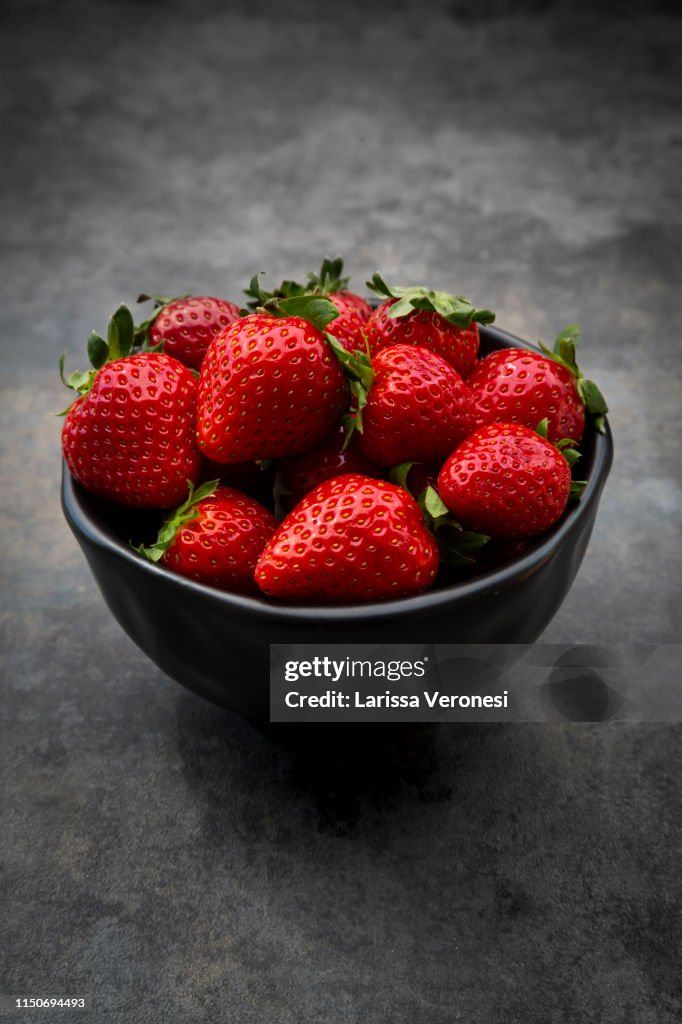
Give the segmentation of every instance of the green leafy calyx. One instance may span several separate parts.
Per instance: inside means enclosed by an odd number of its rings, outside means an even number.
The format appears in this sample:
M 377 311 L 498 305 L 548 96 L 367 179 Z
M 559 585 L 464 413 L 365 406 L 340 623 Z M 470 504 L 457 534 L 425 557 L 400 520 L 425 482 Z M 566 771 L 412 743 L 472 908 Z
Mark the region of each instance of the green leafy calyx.
M 87 342 L 87 351 L 92 369 L 83 372 L 75 371 L 66 376 L 64 372 L 66 353 L 62 354 L 59 361 L 60 378 L 65 386 L 76 392 L 77 396 L 81 397 L 89 392 L 91 388 L 98 371 L 106 364 L 129 355 L 133 347 L 134 337 L 134 324 L 131 312 L 125 305 L 121 305 L 114 313 L 109 321 L 106 340 L 94 331 L 90 333 Z
M 582 495 L 588 482 L 584 480 L 572 480 L 570 485 L 569 494 L 569 500 L 578 500 Z
M 569 370 L 575 379 L 578 392 L 588 413 L 594 417 L 595 426 L 602 434 L 605 430 L 604 416 L 608 411 L 606 400 L 595 383 L 583 377 L 576 360 L 576 349 L 580 340 L 581 330 L 579 324 L 570 324 L 559 333 L 551 350 L 541 343 L 538 344 L 543 353 Z
M 408 484 L 408 479 L 409 473 L 413 466 L 420 464 L 414 461 L 408 461 L 395 466 L 389 471 L 388 476 L 390 481 L 403 489 L 411 493 Z
M 171 545 L 179 529 L 186 523 L 197 517 L 199 513 L 198 504 L 202 501 L 214 494 L 220 483 L 217 479 L 205 483 L 195 490 L 192 483 L 188 480 L 188 498 L 167 517 L 160 529 L 155 543 L 148 547 L 140 546 L 133 549 L 153 562 L 158 562 Z
M 428 528 L 434 535 L 438 544 L 441 561 L 453 567 L 462 567 L 475 563 L 472 555 L 491 539 L 486 535 L 464 530 L 461 524 L 452 516 L 435 488 L 428 486 L 420 495 L 417 501 L 424 514 L 425 521 Z
M 343 276 L 343 260 L 340 256 L 332 260 L 327 258 L 323 259 L 319 274 L 310 273 L 307 275 L 308 283 L 308 290 L 314 290 L 317 294 L 326 295 L 347 289 L 350 279 L 349 275 Z
M 355 429 L 363 433 L 363 410 L 366 406 L 369 394 L 374 382 L 374 373 L 368 352 L 357 350 L 350 352 L 343 347 L 333 336 L 325 332 L 326 339 L 341 365 L 344 371 L 352 398 L 352 411 L 347 414 L 344 420 L 346 435 L 342 451 L 346 450 Z
M 564 438 L 555 443 L 555 447 L 559 450 L 566 460 L 571 469 L 581 457 L 581 455 L 576 446 L 576 442 L 572 439 L 568 438 Z
M 280 285 L 271 292 L 266 292 L 261 288 L 259 280 L 260 274 L 254 276 L 244 293 L 248 298 L 247 307 L 252 310 L 262 306 L 271 299 L 285 299 L 306 296 L 324 296 L 347 289 L 349 281 L 349 276 L 343 276 L 343 261 L 340 257 L 332 260 L 325 257 L 318 273 L 308 273 L 306 283 L 301 283 L 289 280 L 282 281 Z
M 581 457 L 580 453 L 577 449 L 576 443 L 573 439 L 565 438 L 554 443 L 554 446 L 559 450 L 566 460 L 571 469 Z M 545 440 L 548 440 L 548 418 L 543 418 L 535 428 L 535 432 Z
M 540 421 L 535 429 L 535 432 L 544 439 L 547 440 L 548 438 L 548 418 L 545 417 Z
M 461 329 L 469 328 L 472 323 L 491 324 L 495 319 L 495 314 L 489 310 L 476 308 L 466 297 L 454 295 L 444 292 L 436 291 L 420 286 L 405 288 L 387 285 L 378 272 L 371 279 L 366 286 L 383 298 L 390 298 L 398 300 L 390 307 L 388 316 L 395 319 L 405 316 L 415 310 L 429 311 L 437 313 L 453 325 Z
M 321 296 L 303 293 L 286 297 L 279 296 L 265 291 L 260 286 L 260 272 L 252 278 L 249 291 L 256 299 L 256 310 L 264 312 L 276 317 L 299 317 L 307 321 L 318 330 L 323 331 L 330 322 L 338 317 L 339 312 L 332 302 Z

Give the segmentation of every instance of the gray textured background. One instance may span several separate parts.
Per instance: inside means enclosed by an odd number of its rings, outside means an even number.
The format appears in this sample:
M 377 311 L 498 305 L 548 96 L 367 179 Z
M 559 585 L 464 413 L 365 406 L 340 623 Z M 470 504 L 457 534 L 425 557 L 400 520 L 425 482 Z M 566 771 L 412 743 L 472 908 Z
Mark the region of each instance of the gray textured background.
M 620 4 L 618 14 L 602 19 L 586 4 L 444 2 L 416 4 L 267 5 L 254 4 L 3 3 L 2 340 L 4 646 L 7 666 L 2 738 L 4 883 L 2 992 L 19 995 L 92 994 L 90 1020 L 436 1024 L 674 1024 L 682 1011 L 676 952 L 680 947 L 680 732 L 667 727 L 583 726 L 436 727 L 393 733 L 367 731 L 365 742 L 313 737 L 304 745 L 269 737 L 181 691 L 134 649 L 107 612 L 58 510 L 59 424 L 50 413 L 65 403 L 55 362 L 64 347 L 75 366 L 87 332 L 140 290 L 216 292 L 235 299 L 253 270 L 267 269 L 270 281 L 304 272 L 324 254 L 344 253 L 357 285 L 377 267 L 396 283 L 425 282 L 457 290 L 497 310 L 500 325 L 533 340 L 577 319 L 584 327 L 583 365 L 607 393 L 618 452 L 587 560 L 545 641 L 671 640 L 678 631 L 679 445 L 680 199 L 679 23 L 670 4 Z

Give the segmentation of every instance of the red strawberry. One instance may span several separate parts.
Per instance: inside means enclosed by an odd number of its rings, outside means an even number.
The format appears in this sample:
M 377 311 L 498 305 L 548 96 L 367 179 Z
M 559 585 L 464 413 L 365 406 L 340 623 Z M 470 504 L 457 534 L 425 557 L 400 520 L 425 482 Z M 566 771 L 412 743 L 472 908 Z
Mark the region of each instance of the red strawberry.
M 371 307 L 361 297 L 349 292 L 335 292 L 327 296 L 339 312 L 338 317 L 331 321 L 327 327 L 327 331 L 348 351 L 360 350 L 365 351 L 366 347 L 365 332 L 366 326 L 372 312 Z
M 347 390 L 343 371 L 322 331 L 299 315 L 276 317 L 263 313 L 249 316 L 226 328 L 211 344 L 202 365 L 199 389 L 197 433 L 199 446 L 207 457 L 221 463 L 280 457 L 299 453 L 315 445 L 336 425 L 345 406 Z M 336 312 L 326 299 L 290 299 L 297 310 L 313 309 L 315 316 L 322 308 L 324 315 L 316 321 L 323 327 Z M 287 300 L 280 305 L 286 313 Z
M 278 525 L 272 514 L 256 501 L 232 488 L 218 486 L 218 480 L 203 484 L 195 493 L 191 487 L 187 500 L 170 515 L 160 530 L 156 543 L 150 547 L 136 549 L 153 561 L 161 561 L 166 568 L 205 584 L 236 593 L 258 594 L 254 578 L 254 570 L 259 557 Z
M 138 328 L 136 342 L 144 341 L 146 346 L 156 347 L 162 345 L 165 353 L 174 357 L 190 368 L 199 370 L 209 344 L 216 335 L 240 316 L 239 306 L 225 299 L 203 296 L 188 296 L 172 299 L 161 296 L 149 296 L 141 295 L 139 301 L 153 298 L 157 308 L 153 315 Z
M 425 526 L 422 513 L 414 500 L 399 487 L 358 474 L 348 474 L 337 477 L 318 486 L 288 515 L 262 553 L 256 569 L 256 581 L 265 594 L 285 600 L 333 603 L 347 603 L 400 597 L 425 591 L 433 582 L 438 568 L 439 558 L 436 542 Z
M 500 421 L 518 423 L 533 429 L 542 418 L 548 418 L 548 435 L 550 440 L 571 436 L 578 443 L 583 435 L 585 422 L 584 405 L 577 391 L 574 378 L 568 369 L 540 353 L 524 349 L 516 348 L 495 351 L 480 361 L 467 380 L 475 395 L 477 426 Z
M 414 461 L 440 464 L 460 441 L 464 439 L 474 426 L 474 411 L 473 398 L 459 374 L 441 357 L 421 347 L 409 345 L 397 345 L 379 352 L 372 363 L 374 378 L 362 414 L 361 448 L 366 457 L 378 465 L 390 466 L 407 461 Z
M 356 293 L 344 289 L 328 293 L 326 297 L 330 299 L 337 308 L 341 314 L 352 312 L 356 313 L 363 321 L 367 321 L 372 314 L 373 310 L 367 301 Z
M 476 362 L 479 345 L 478 323 L 488 324 L 494 321 L 494 314 L 487 310 L 478 310 L 465 298 L 431 290 L 422 287 L 400 288 L 386 286 L 379 274 L 375 274 L 367 286 L 381 295 L 389 297 L 373 313 L 365 329 L 371 357 L 387 347 L 399 344 L 413 344 L 429 349 L 443 358 L 464 378 L 470 373 Z
M 444 503 L 455 518 L 466 527 L 484 532 L 495 538 L 529 538 L 544 532 L 560 518 L 566 508 L 571 488 L 571 473 L 567 459 L 555 446 L 525 426 L 501 423 L 482 427 L 470 435 L 447 459 L 439 474 L 438 491 Z
M 345 429 L 341 426 L 315 447 L 304 453 L 279 461 L 276 488 L 281 504 L 287 509 L 291 509 L 297 504 L 315 487 L 327 480 L 340 475 L 352 473 L 372 477 L 381 473 L 362 453 L 357 442 L 357 435 L 353 434 L 349 446 L 344 450 L 347 435 Z
M 385 348 L 399 344 L 414 344 L 428 349 L 443 357 L 463 378 L 471 371 L 476 362 L 479 345 L 478 325 L 474 323 L 469 328 L 461 329 L 450 325 L 437 313 L 416 310 L 399 319 L 391 317 L 391 309 L 397 302 L 390 299 L 375 310 L 365 329 L 370 355 L 374 357 Z
M 196 382 L 191 372 L 176 360 L 162 353 L 147 353 L 130 356 L 121 354 L 130 351 L 133 334 L 132 315 L 122 306 L 110 321 L 108 343 L 94 333 L 89 337 L 88 350 L 95 369 L 84 374 L 72 374 L 65 383 L 81 395 L 67 412 L 62 432 L 62 450 L 67 465 L 73 477 L 91 492 L 126 506 L 142 508 L 170 508 L 186 494 L 188 481 L 196 482 L 200 475 L 201 457 L 195 441 Z M 63 380 L 63 356 L 60 365 Z
M 598 428 L 607 409 L 603 398 L 594 384 L 582 377 L 575 361 L 575 349 L 579 336 L 578 325 L 572 325 L 559 334 L 553 353 L 544 348 L 544 353 L 518 348 L 495 351 L 480 361 L 467 380 L 475 395 L 478 425 L 495 422 L 516 422 L 533 429 L 545 417 L 548 421 L 548 437 L 551 442 L 565 437 L 579 442 L 583 435 L 585 423 L 585 409 L 598 416 Z

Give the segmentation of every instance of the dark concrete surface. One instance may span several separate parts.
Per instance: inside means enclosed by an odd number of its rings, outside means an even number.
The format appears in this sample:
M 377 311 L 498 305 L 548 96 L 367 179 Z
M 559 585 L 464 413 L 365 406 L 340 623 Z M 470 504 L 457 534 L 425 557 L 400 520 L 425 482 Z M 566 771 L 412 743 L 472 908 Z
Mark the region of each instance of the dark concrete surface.
M 88 1020 L 436 1024 L 672 1024 L 680 1019 L 680 732 L 673 726 L 616 725 L 448 727 L 330 739 L 316 732 L 304 744 L 269 736 L 183 692 L 140 655 L 112 620 L 60 515 L 57 356 L 64 348 L 75 366 L 87 332 L 142 289 L 237 294 L 254 270 L 267 269 L 270 281 L 304 272 L 324 254 L 344 253 L 357 284 L 378 267 L 389 280 L 448 286 L 498 310 L 499 324 L 533 340 L 577 319 L 584 326 L 583 365 L 608 394 L 618 453 L 587 560 L 545 639 L 556 641 L 672 640 L 679 635 L 680 188 L 679 25 L 675 5 L 625 3 L 603 18 L 588 4 L 441 2 L 319 5 L 112 3 L 3 3 L 2 311 L 3 537 L 5 687 L 2 716 L 3 994 L 91 996 Z M 64 1020 L 61 1014 L 6 1011 L 6 1020 Z

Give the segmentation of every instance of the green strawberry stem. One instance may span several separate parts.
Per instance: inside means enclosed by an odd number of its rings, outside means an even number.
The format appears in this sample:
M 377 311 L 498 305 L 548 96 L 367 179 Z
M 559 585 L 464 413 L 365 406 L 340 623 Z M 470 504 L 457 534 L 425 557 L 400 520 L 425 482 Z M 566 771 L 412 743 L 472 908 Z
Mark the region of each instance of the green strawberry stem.
M 409 473 L 413 466 L 420 464 L 414 461 L 410 461 L 399 464 L 390 469 L 388 473 L 389 480 L 409 493 L 411 493 L 407 482 Z
M 94 331 L 90 333 L 87 342 L 87 352 L 92 368 L 84 372 L 75 371 L 65 377 L 64 372 L 66 353 L 62 354 L 59 360 L 59 372 L 62 383 L 81 397 L 89 392 L 91 388 L 98 371 L 106 364 L 128 355 L 132 349 L 134 340 L 134 324 L 131 312 L 125 305 L 120 305 L 109 320 L 106 340 Z M 59 415 L 64 415 L 68 410 L 69 406 Z
M 298 296 L 285 299 L 270 300 L 266 305 L 266 310 L 278 317 L 300 317 L 322 332 L 329 323 L 338 317 L 339 313 L 338 309 L 326 298 L 314 296 Z
M 464 567 L 475 563 L 475 558 L 471 557 L 472 553 L 478 550 L 491 539 L 486 535 L 464 530 L 461 524 L 452 516 L 435 488 L 428 485 L 417 499 L 417 503 L 422 510 L 427 528 L 432 532 L 438 544 L 441 561 L 453 567 Z M 389 478 L 409 493 L 407 478 L 410 470 L 416 462 L 406 462 L 392 468 L 389 473 Z
M 256 309 L 264 307 L 266 302 L 275 298 L 284 298 L 286 296 L 272 292 L 267 292 L 261 287 L 260 278 L 265 272 L 261 271 L 253 275 L 248 288 L 244 290 L 244 294 L 249 296 L 250 300 L 247 304 L 248 310 L 253 311 Z
M 346 290 L 350 280 L 350 275 L 343 276 L 343 260 L 340 256 L 335 259 L 323 258 L 319 274 L 308 273 L 308 290 L 313 291 L 317 294 L 324 295 Z
M 588 481 L 584 480 L 572 480 L 570 485 L 569 494 L 569 500 L 576 500 L 580 499 L 587 485 Z
M 558 333 L 552 351 L 539 341 L 539 346 L 543 353 L 569 370 L 575 379 L 578 392 L 588 413 L 593 416 L 596 429 L 602 433 L 606 430 L 604 417 L 608 410 L 606 400 L 595 383 L 583 377 L 576 360 L 576 350 L 581 334 L 581 327 L 577 324 L 570 324 Z
M 566 460 L 572 471 L 576 463 L 582 456 L 575 446 L 577 442 L 567 437 L 556 442 L 554 446 L 559 450 Z M 587 483 L 587 481 L 577 480 L 572 480 L 569 489 L 569 500 L 577 500 L 581 497 Z M 548 419 L 544 418 L 537 426 L 536 431 L 543 439 L 547 440 L 548 425 Z
M 278 300 L 301 297 L 311 294 L 305 286 L 294 281 L 284 280 L 278 287 L 271 291 L 264 290 L 260 283 L 260 277 L 266 272 L 260 271 L 251 278 L 248 288 L 244 289 L 244 293 L 249 299 L 245 313 L 266 307 L 268 303 Z
M 342 276 L 343 266 L 343 259 L 339 257 L 333 260 L 327 258 L 323 260 L 319 273 L 307 273 L 307 284 L 301 284 L 295 281 L 285 280 L 271 292 L 264 291 L 259 283 L 260 273 L 253 276 L 248 287 L 243 293 L 248 297 L 247 307 L 252 310 L 263 306 L 272 299 L 283 299 L 306 296 L 325 296 L 338 291 L 342 291 L 346 289 L 350 280 L 348 276 Z
M 60 355 L 58 366 L 61 381 L 66 387 L 77 392 L 79 396 L 86 394 L 90 389 L 96 373 L 95 369 L 83 372 L 74 371 L 65 377 L 64 373 L 66 354 L 65 352 Z
M 270 295 L 260 291 L 260 286 L 258 280 L 260 274 L 254 276 L 251 283 L 254 292 L 260 295 L 257 309 L 278 318 L 289 317 L 298 317 L 304 319 L 322 333 L 330 322 L 338 317 L 339 312 L 332 302 L 322 296 L 302 295 L 285 298 Z
M 185 523 L 197 517 L 200 512 L 197 507 L 198 503 L 214 494 L 221 481 L 217 479 L 202 484 L 195 492 L 192 482 L 188 481 L 188 498 L 168 516 L 161 527 L 156 540 L 153 545 L 147 547 L 142 545 L 133 549 L 155 563 L 159 561 L 170 546 L 178 531 Z
M 572 469 L 581 456 L 580 452 L 574 447 L 575 443 L 572 439 L 565 438 L 556 442 L 555 446 L 559 450 L 566 460 L 570 468 Z
M 346 450 L 350 442 L 354 429 L 363 432 L 363 421 L 362 414 L 375 378 L 369 353 L 358 349 L 351 353 L 347 350 L 329 333 L 325 332 L 326 339 L 341 365 L 345 373 L 353 403 L 353 409 L 347 413 L 344 419 L 346 434 L 342 450 Z
M 568 438 L 564 438 L 554 443 L 554 446 L 559 450 L 566 460 L 571 469 L 581 457 L 580 453 L 577 449 L 575 440 Z M 548 418 L 544 417 L 535 428 L 535 432 L 545 440 L 548 440 Z
M 453 295 L 449 293 L 436 291 L 420 286 L 405 288 L 387 285 L 378 272 L 367 283 L 367 287 L 383 298 L 391 298 L 399 300 L 390 309 L 388 315 L 392 318 L 399 318 L 407 315 L 415 310 L 423 310 L 437 313 L 453 325 L 461 329 L 466 329 L 474 322 L 491 325 L 495 319 L 495 314 L 489 310 L 476 308 L 466 297 Z

